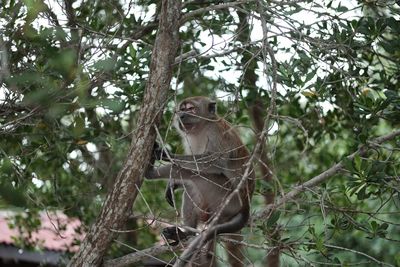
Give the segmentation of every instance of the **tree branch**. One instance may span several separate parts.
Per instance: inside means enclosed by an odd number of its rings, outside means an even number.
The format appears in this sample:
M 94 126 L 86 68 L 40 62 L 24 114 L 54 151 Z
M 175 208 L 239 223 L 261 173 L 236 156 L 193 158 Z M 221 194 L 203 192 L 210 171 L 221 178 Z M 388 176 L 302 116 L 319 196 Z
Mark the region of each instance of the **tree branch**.
M 283 205 L 288 201 L 293 199 L 306 190 L 316 186 L 327 180 L 343 168 L 342 162 L 339 162 L 327 170 L 304 183 L 296 187 L 279 199 L 277 203 L 268 205 L 265 210 L 253 216 L 252 220 L 259 220 L 263 219 L 271 213 L 275 209 Z M 147 258 L 151 258 L 162 253 L 170 251 L 175 251 L 181 248 L 180 246 L 171 247 L 167 245 L 156 245 L 156 246 L 140 251 L 135 252 L 116 259 L 106 261 L 104 266 L 108 267 L 115 266 L 126 266 L 126 265 L 141 261 Z M 396 130 L 389 134 L 378 137 L 366 143 L 369 143 L 360 147 L 357 151 L 346 157 L 346 158 L 351 160 L 357 155 L 363 155 L 367 152 L 369 147 L 389 141 L 400 135 L 400 130 Z M 186 244 L 190 245 L 184 250 L 189 254 L 194 251 L 199 244 L 201 244 L 203 237 L 211 230 L 212 226 L 210 227 L 197 236 L 183 243 L 183 247 Z M 176 264 L 184 264 L 183 263 L 178 260 Z
M 284 195 L 274 204 L 268 205 L 265 209 L 254 216 L 252 220 L 256 220 L 267 217 L 272 211 L 283 205 L 290 200 L 294 199 L 300 194 L 307 190 L 316 186 L 326 181 L 331 177 L 341 171 L 344 166 L 343 160 L 325 171 L 302 184 L 295 187 L 289 192 Z M 357 155 L 363 156 L 368 150 L 368 148 L 372 147 L 376 144 L 380 144 L 391 140 L 400 135 L 400 130 L 395 130 L 389 134 L 375 138 L 359 148 L 357 151 L 345 157 L 347 160 L 351 160 Z
M 139 251 L 125 255 L 119 258 L 109 260 L 105 262 L 103 266 L 106 267 L 120 267 L 139 262 L 149 258 L 155 258 L 154 256 L 161 254 L 166 252 L 175 251 L 181 248 L 181 246 L 178 246 L 172 247 L 168 245 L 154 245 L 156 246 Z
M 116 230 L 122 229 L 130 213 L 129 211 L 138 193 L 138 189 L 142 183 L 142 177 L 149 161 L 156 135 L 153 125 L 157 125 L 161 122 L 162 111 L 167 102 L 168 92 L 169 87 L 172 76 L 172 70 L 177 48 L 179 45 L 179 37 L 178 33 L 179 29 L 178 20 L 181 9 L 181 1 L 177 0 L 173 1 L 163 0 L 159 26 L 151 58 L 149 79 L 146 88 L 137 123 L 137 128 L 132 137 L 131 147 L 126 160 L 116 179 L 115 183 L 107 196 L 99 216 L 96 221 L 87 234 L 78 251 L 70 261 L 68 266 L 99 266 L 108 248 L 116 235 Z
M 198 9 L 190 12 L 182 16 L 180 20 L 180 25 L 184 24 L 186 22 L 192 18 L 199 15 L 203 15 L 206 12 L 217 10 L 228 9 L 226 8 L 236 7 L 236 6 L 255 1 L 256 0 L 240 0 L 238 1 L 231 2 L 225 3 L 223 3 L 215 5 L 207 6 L 208 7 Z

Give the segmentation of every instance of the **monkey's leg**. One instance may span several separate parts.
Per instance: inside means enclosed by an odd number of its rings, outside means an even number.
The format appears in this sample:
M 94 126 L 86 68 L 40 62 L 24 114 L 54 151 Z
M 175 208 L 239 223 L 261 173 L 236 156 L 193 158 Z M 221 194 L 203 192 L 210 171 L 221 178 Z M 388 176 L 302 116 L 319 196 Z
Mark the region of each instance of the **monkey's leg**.
M 198 221 L 199 207 L 196 207 L 195 203 L 194 202 L 194 196 L 190 195 L 190 191 L 188 187 L 184 187 L 183 197 L 182 202 L 182 209 L 181 211 L 183 224 L 190 227 L 195 228 L 197 227 Z
M 240 231 L 246 224 L 248 220 L 249 216 L 249 212 L 248 207 L 247 207 L 232 218 L 229 221 L 223 222 L 214 226 L 210 229 L 208 231 L 202 240 L 205 242 L 209 241 L 215 238 L 216 235 L 223 233 L 234 233 Z M 188 262 L 192 259 L 193 255 L 193 253 L 185 253 L 181 255 L 181 260 L 184 262 Z M 199 239 L 196 245 L 199 246 L 201 242 Z
M 189 200 L 185 200 L 185 196 L 187 197 L 188 196 L 185 192 L 182 206 L 182 210 L 183 224 L 190 227 L 195 228 L 197 225 L 197 215 L 194 210 L 194 206 L 192 202 Z M 172 243 L 170 244 L 172 245 L 176 245 L 182 240 L 184 240 L 191 236 L 195 236 L 195 233 L 188 231 L 182 232 L 178 227 L 172 226 L 174 227 L 168 227 L 163 229 L 163 235 L 164 235 L 166 239 L 173 240 L 176 242 Z
M 188 238 L 191 236 L 193 236 L 197 234 L 187 230 L 184 232 L 176 226 L 171 226 L 173 227 L 168 227 L 163 229 L 162 233 L 165 238 L 169 240 L 173 240 L 175 242 L 170 243 L 170 245 L 176 246 L 179 242 Z M 186 205 L 185 202 L 185 198 L 183 203 L 182 210 L 183 224 L 190 227 L 195 228 L 197 225 L 197 216 L 194 212 L 194 207 L 191 202 L 186 201 Z
M 198 198 L 196 190 L 196 188 L 184 187 L 183 199 L 182 208 L 182 216 L 183 224 L 191 227 L 195 229 L 198 223 L 199 214 L 206 214 L 207 211 L 202 210 L 198 207 L 198 203 L 194 203 Z M 191 264 L 187 266 L 206 267 L 216 267 L 215 253 L 215 241 L 214 239 L 207 242 L 206 244 L 193 254 L 190 260 L 187 261 Z
M 183 241 L 190 237 L 194 235 L 194 233 L 190 232 L 191 231 L 185 232 L 181 231 L 178 227 L 174 226 L 170 227 L 167 227 L 162 230 L 162 235 L 168 240 L 173 240 L 173 242 L 168 243 L 173 246 L 174 246 L 178 245 L 180 241 Z
M 189 197 L 188 196 L 185 192 L 182 206 L 182 210 L 183 224 L 190 227 L 195 228 L 197 225 L 197 215 L 195 211 L 195 207 L 190 199 L 185 199 Z M 169 243 L 172 245 L 176 245 L 181 241 L 186 239 L 191 236 L 195 236 L 195 233 L 188 231 L 182 232 L 178 227 L 174 226 L 170 227 L 168 227 L 163 229 L 162 233 L 165 238 L 169 240 L 173 240 L 175 242 Z
M 237 243 L 226 241 L 228 242 L 223 242 L 225 243 L 225 247 L 230 265 L 232 267 L 240 267 L 244 266 L 244 257 L 242 245 L 241 245 Z M 243 239 L 241 235 L 223 235 L 226 237 L 233 240 L 242 241 Z
M 214 239 L 209 241 L 202 247 L 196 252 L 193 255 L 190 261 L 191 266 L 190 264 L 189 266 L 204 267 L 215 267 L 217 266 L 216 262 L 215 251 L 215 245 L 216 243 Z

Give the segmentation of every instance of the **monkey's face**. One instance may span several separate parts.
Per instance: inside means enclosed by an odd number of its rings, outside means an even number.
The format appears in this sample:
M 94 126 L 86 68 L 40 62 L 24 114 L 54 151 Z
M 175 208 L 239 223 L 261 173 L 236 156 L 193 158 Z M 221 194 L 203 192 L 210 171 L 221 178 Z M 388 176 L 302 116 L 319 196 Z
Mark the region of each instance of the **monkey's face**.
M 192 97 L 181 102 L 177 110 L 175 118 L 176 120 L 176 126 L 178 126 L 178 129 L 184 132 L 189 133 L 195 133 L 199 131 L 203 128 L 205 124 L 206 124 L 214 121 L 216 116 L 215 111 L 215 102 L 205 97 Z
M 179 129 L 185 132 L 191 132 L 195 130 L 202 122 L 202 118 L 200 117 L 198 108 L 195 107 L 194 103 L 188 102 L 184 102 L 180 104 L 179 109 L 177 112 L 176 117 L 178 121 Z

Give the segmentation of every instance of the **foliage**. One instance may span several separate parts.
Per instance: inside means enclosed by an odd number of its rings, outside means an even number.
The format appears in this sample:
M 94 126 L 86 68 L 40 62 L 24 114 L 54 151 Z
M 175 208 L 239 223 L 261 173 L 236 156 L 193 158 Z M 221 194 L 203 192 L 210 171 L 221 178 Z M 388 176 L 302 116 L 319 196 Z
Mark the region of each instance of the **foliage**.
M 246 1 L 240 5 L 233 0 L 230 8 L 217 9 L 214 1 L 184 1 L 179 53 L 164 122 L 160 131 L 162 139 L 173 151 L 182 151 L 177 135 L 171 128 L 175 98 L 201 94 L 219 98 L 219 113 L 238 126 L 245 142 L 251 149 L 255 144 L 248 107 L 257 100 L 268 106 L 276 102 L 268 140 L 268 148 L 276 181 L 271 185 L 259 180 L 253 202 L 253 211 L 263 209 L 263 194 L 272 188 L 277 197 L 328 168 L 373 138 L 398 128 L 400 121 L 400 5 L 394 1 Z M 88 226 L 93 222 L 113 181 L 125 158 L 148 76 L 152 45 L 157 27 L 160 1 L 81 1 L 66 0 L 62 3 L 38 0 L 14 1 L 3 1 L 0 13 L 1 82 L 0 93 L 0 202 L 3 209 L 29 210 L 33 214 L 44 209 L 61 210 L 70 216 L 78 217 Z M 400 168 L 399 137 L 387 143 L 374 146 L 364 155 L 345 161 L 346 170 L 287 204 L 265 220 L 254 221 L 255 227 L 246 231 L 245 241 L 253 245 L 248 253 L 253 262 L 260 263 L 265 255 L 265 246 L 280 246 L 284 264 L 291 265 L 317 263 L 346 265 L 355 264 L 375 266 L 379 262 L 400 266 L 399 242 Z M 134 234 L 122 241 L 139 248 L 150 247 L 159 236 L 152 217 L 176 222 L 177 212 L 164 201 L 163 192 L 166 183 L 145 183 L 133 208 Z M 236 7 L 244 14 L 248 24 L 247 36 L 238 37 L 245 28 Z M 256 87 L 251 85 L 244 73 L 254 69 Z M 260 19 L 266 20 L 266 43 L 263 38 Z M 278 89 L 276 99 L 271 93 L 274 82 Z M 116 243 L 113 252 L 120 251 L 121 243 Z

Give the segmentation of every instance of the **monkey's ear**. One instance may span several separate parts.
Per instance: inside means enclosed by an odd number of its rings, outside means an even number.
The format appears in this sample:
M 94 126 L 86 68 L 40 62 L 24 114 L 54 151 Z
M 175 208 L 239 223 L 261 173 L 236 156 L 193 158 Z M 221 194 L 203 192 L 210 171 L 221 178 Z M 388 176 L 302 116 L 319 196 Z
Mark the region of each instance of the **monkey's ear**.
M 208 106 L 208 109 L 209 113 L 214 114 L 216 114 L 216 103 L 215 101 L 211 101 Z

